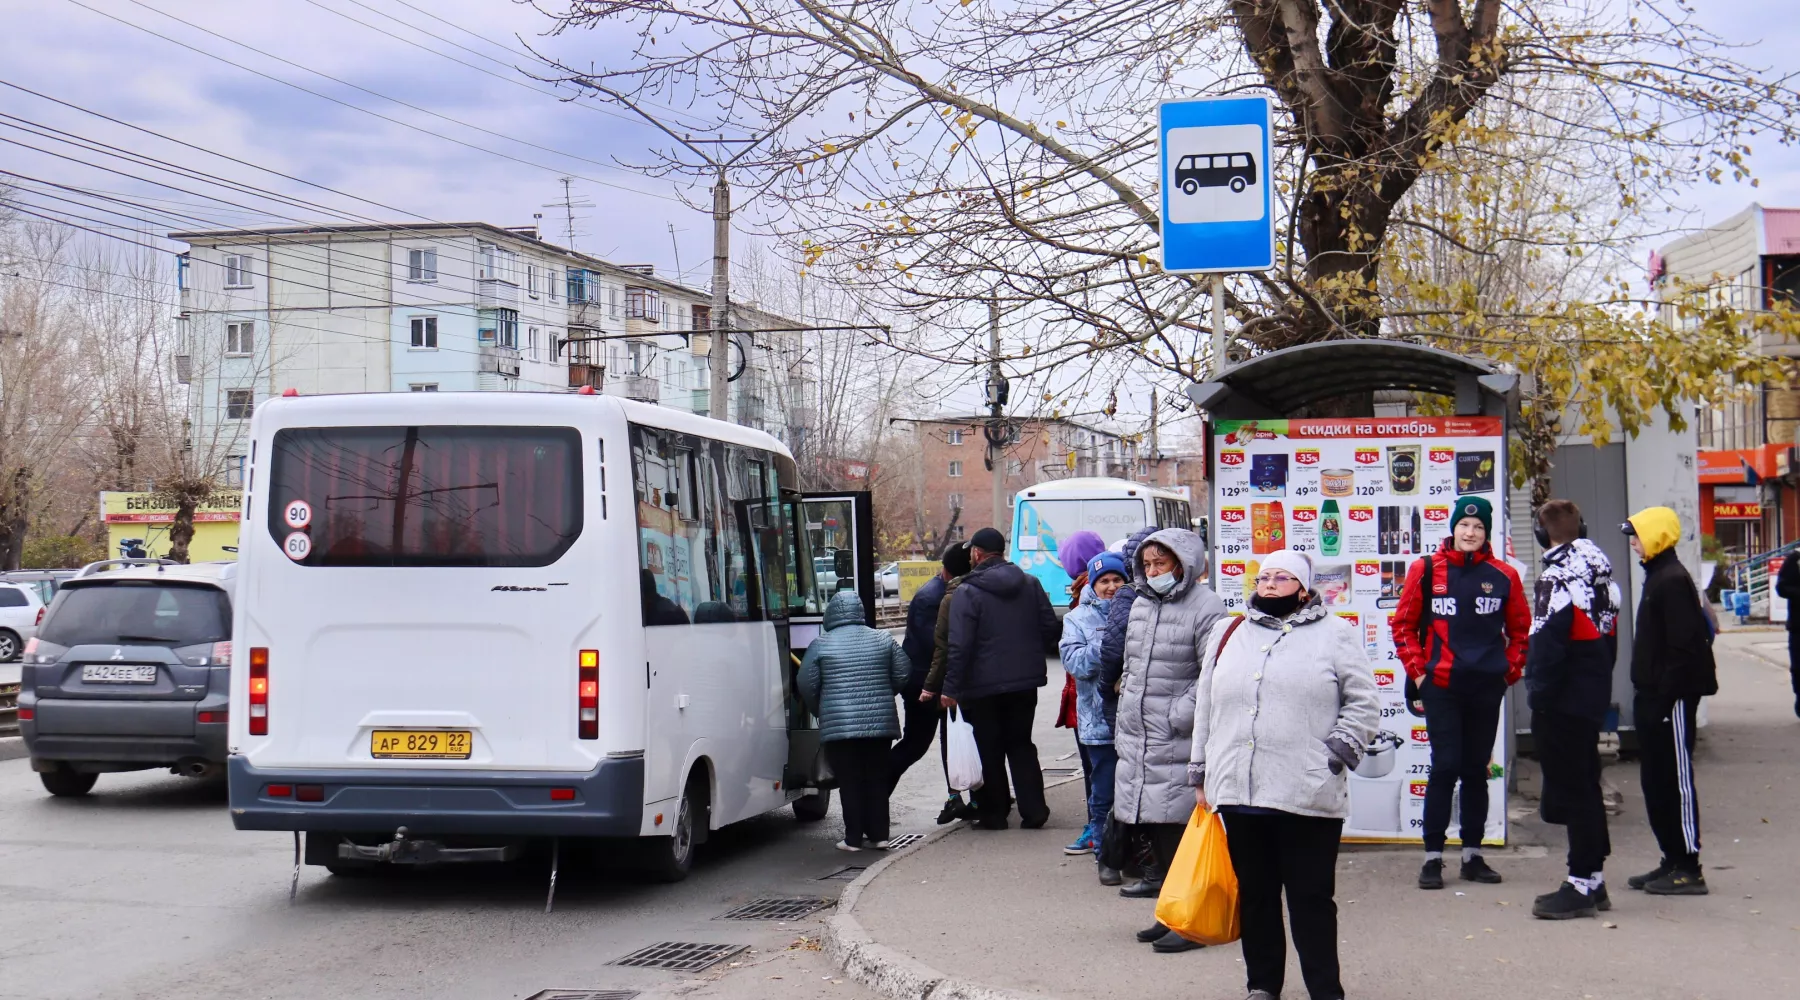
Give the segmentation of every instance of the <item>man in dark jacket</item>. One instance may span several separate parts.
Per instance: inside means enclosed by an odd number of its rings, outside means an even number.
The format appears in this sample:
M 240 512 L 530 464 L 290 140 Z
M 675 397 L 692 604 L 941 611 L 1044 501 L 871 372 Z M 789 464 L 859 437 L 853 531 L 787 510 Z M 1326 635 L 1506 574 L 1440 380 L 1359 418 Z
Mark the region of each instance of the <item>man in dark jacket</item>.
M 1536 898 L 1533 914 L 1546 920 L 1594 916 L 1599 906 L 1610 906 L 1602 873 L 1610 845 L 1600 781 L 1599 733 L 1611 704 L 1613 669 L 1617 654 L 1616 622 L 1621 600 L 1609 560 L 1596 544 L 1582 537 L 1582 516 L 1574 502 L 1553 499 L 1540 507 L 1536 518 L 1550 544 L 1534 587 L 1530 645 L 1523 679 L 1532 713 L 1532 732 L 1543 779 L 1540 811 L 1546 822 L 1568 827 L 1568 877 L 1556 891 Z
M 1793 608 L 1791 604 L 1800 600 L 1800 553 L 1789 552 L 1783 559 L 1775 583 L 1776 593 L 1791 603 L 1787 623 L 1791 681 L 1795 697 L 1795 713 L 1800 717 L 1800 608 Z
M 1680 529 L 1677 514 L 1668 507 L 1653 507 L 1637 513 L 1621 526 L 1646 570 L 1634 623 L 1631 675 L 1635 691 L 1634 720 L 1640 743 L 1640 774 L 1649 820 L 1664 857 L 1653 871 L 1628 879 L 1629 887 L 1660 895 L 1704 895 L 1708 892 L 1700 864 L 1700 826 L 1692 758 L 1698 701 L 1718 691 L 1712 644 L 1713 633 L 1694 582 L 1675 554 Z
M 941 728 L 944 714 L 935 697 L 925 697 L 924 687 L 934 653 L 936 623 L 948 582 L 969 572 L 968 549 L 959 543 L 949 546 L 942 555 L 940 573 L 920 587 L 908 605 L 906 628 L 902 645 L 911 665 L 911 672 L 901 694 L 904 713 L 904 735 L 890 751 L 890 793 L 908 769 L 926 753 L 932 741 L 933 733 Z M 961 806 L 961 795 L 949 787 L 946 773 L 947 796 Z
M 1038 689 L 1047 683 L 1047 658 L 1056 656 L 1062 627 L 1040 582 L 1004 558 L 1005 540 L 995 528 L 978 530 L 971 540 L 972 571 L 952 598 L 948 650 L 942 700 L 947 708 L 960 704 L 973 728 L 983 764 L 984 784 L 977 803 L 982 815 L 976 826 L 986 829 L 1005 829 L 1008 821 L 1008 765 L 1024 828 L 1042 828 L 1049 815 L 1033 734 Z

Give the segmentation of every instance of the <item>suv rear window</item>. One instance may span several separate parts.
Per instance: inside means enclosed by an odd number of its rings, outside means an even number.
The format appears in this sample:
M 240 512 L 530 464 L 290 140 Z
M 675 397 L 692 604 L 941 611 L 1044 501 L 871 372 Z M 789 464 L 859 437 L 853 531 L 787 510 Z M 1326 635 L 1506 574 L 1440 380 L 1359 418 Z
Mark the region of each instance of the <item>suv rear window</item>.
M 63 646 L 86 644 L 146 644 L 176 647 L 229 640 L 232 608 L 225 592 L 210 586 L 152 582 L 122 581 L 118 582 L 65 585 L 58 594 L 39 635 L 44 641 Z
M 295 560 L 305 566 L 448 566 L 533 567 L 553 564 L 578 539 L 583 525 L 580 435 L 569 427 L 391 426 L 288 429 L 274 435 L 268 493 L 268 531 L 292 558 L 296 547 L 284 545 L 295 529 L 286 520 L 297 500 L 310 506 L 305 557 Z
M 22 589 L 14 586 L 0 586 L 0 607 L 27 607 L 31 604 Z

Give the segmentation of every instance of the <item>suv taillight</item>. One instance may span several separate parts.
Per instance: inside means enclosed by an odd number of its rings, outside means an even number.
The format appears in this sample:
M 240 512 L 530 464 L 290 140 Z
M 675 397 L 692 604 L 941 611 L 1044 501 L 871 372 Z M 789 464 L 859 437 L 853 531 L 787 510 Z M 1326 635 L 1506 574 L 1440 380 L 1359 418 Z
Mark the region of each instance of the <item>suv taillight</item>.
M 248 730 L 250 735 L 262 736 L 268 734 L 268 706 L 269 684 L 268 669 L 269 655 L 266 647 L 252 647 L 249 654 L 249 705 Z
M 579 654 L 579 669 L 578 692 L 579 700 L 578 723 L 578 737 L 583 740 L 597 740 L 598 734 L 598 650 L 581 650 Z
M 41 626 L 47 611 L 47 607 L 40 607 L 37 611 L 34 622 L 34 626 Z
M 34 637 L 28 640 L 22 654 L 27 663 L 37 662 L 33 659 L 40 644 L 38 637 Z
M 227 666 L 231 664 L 232 656 L 232 645 L 230 640 L 213 642 L 211 656 L 213 665 L 220 666 Z

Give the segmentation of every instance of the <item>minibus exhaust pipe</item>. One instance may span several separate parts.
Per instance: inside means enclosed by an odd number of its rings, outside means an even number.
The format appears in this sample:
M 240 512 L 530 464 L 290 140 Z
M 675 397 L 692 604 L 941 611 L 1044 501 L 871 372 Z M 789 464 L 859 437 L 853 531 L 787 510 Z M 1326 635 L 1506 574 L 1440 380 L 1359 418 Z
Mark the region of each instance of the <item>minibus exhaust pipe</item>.
M 193 778 L 211 778 L 223 772 L 220 765 L 198 758 L 187 758 L 177 763 L 171 770 L 173 774 Z

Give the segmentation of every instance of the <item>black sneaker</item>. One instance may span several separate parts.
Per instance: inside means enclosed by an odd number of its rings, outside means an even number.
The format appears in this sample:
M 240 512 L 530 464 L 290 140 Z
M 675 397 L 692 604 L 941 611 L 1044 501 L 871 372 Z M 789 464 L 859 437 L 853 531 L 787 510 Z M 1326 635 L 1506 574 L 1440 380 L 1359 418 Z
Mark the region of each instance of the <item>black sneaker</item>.
M 1425 862 L 1420 871 L 1418 878 L 1418 886 L 1422 889 L 1435 890 L 1444 888 L 1443 869 L 1443 863 L 1441 859 L 1430 859 Z
M 1120 887 L 1119 893 L 1122 897 L 1131 898 L 1153 898 L 1159 897 L 1162 883 L 1160 879 L 1153 881 L 1146 879 L 1141 879 Z
M 1488 865 L 1479 853 L 1469 860 L 1462 863 L 1460 870 L 1460 878 L 1464 881 L 1476 882 L 1486 884 L 1500 884 L 1503 880 L 1502 876 Z
M 1627 880 L 1628 888 L 1635 890 L 1644 890 L 1649 883 L 1665 877 L 1674 871 L 1674 866 L 1668 859 L 1664 858 L 1659 863 L 1657 867 L 1651 871 L 1640 875 L 1630 876 Z
M 1154 941 L 1152 947 L 1155 952 L 1165 954 L 1178 953 L 1205 948 L 1203 944 L 1189 940 L 1171 931 Z
M 1098 865 L 1098 881 L 1103 886 L 1118 886 L 1122 884 L 1123 880 L 1122 874 L 1118 869 L 1110 868 L 1104 865 Z
M 937 825 L 945 825 L 963 817 L 963 812 L 968 808 L 966 803 L 959 794 L 948 797 L 936 820 Z
M 1142 943 L 1151 943 L 1170 933 L 1170 929 L 1159 922 L 1149 928 L 1135 933 L 1136 940 Z
M 1536 897 L 1532 909 L 1533 915 L 1541 919 L 1560 920 L 1596 916 L 1598 900 L 1596 896 L 1582 892 L 1566 880 L 1555 892 Z
M 1674 870 L 1645 884 L 1644 891 L 1652 895 L 1685 896 L 1707 895 L 1709 891 L 1701 871 Z

